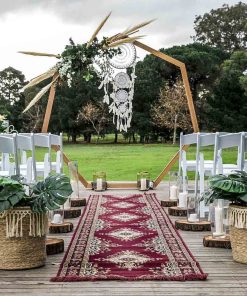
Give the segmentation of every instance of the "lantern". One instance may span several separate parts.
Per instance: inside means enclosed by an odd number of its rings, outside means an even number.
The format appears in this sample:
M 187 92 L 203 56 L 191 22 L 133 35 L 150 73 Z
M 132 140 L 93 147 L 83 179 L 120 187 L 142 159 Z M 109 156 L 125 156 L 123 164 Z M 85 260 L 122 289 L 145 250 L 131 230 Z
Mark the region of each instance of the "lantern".
M 64 215 L 62 210 L 58 210 L 60 211 L 49 211 L 49 221 L 51 225 L 54 224 L 62 224 L 64 221 Z
M 72 196 L 72 197 L 77 198 L 79 198 L 79 185 L 78 168 L 78 161 L 70 161 L 68 164 L 70 179 L 71 186 L 73 191 Z
M 199 202 L 198 198 L 196 194 L 192 194 L 194 195 L 188 195 L 187 200 L 187 218 L 188 222 L 199 222 L 200 220 Z
M 178 182 L 177 182 L 179 190 L 178 197 L 178 202 L 179 200 L 178 207 L 181 208 L 187 208 L 188 190 L 188 177 L 186 176 L 179 176 L 178 178 Z
M 170 171 L 169 174 L 169 199 L 172 200 L 176 200 L 178 199 L 179 187 L 179 181 L 178 172 Z
M 228 217 L 228 202 L 221 199 L 219 199 L 210 204 L 209 209 L 209 216 L 211 224 L 212 233 L 213 237 L 224 237 L 228 231 L 229 230 Z
M 96 191 L 103 191 L 107 189 L 106 174 L 105 172 L 96 172 L 93 176 L 92 189 Z
M 147 172 L 139 172 L 137 175 L 137 188 L 141 191 L 145 191 L 149 190 L 150 186 L 150 174 Z

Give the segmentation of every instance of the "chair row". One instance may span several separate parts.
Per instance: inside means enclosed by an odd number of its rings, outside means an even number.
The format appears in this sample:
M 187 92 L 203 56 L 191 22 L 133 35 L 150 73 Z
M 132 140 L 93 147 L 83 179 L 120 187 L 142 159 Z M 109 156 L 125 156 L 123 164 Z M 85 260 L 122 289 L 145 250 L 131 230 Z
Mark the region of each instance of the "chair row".
M 182 180 L 186 180 L 187 175 L 188 171 L 195 171 L 195 194 L 202 194 L 205 189 L 205 176 L 211 176 L 217 174 L 224 174 L 228 175 L 234 170 L 247 170 L 247 162 L 245 159 L 245 154 L 247 151 L 247 132 L 242 132 L 240 133 L 196 133 L 185 135 L 181 132 L 180 139 L 179 168 L 180 175 L 182 175 Z M 237 163 L 223 163 L 222 154 L 223 149 L 227 148 L 237 148 Z M 187 156 L 186 151 L 182 150 L 183 145 L 191 145 L 196 143 L 196 156 L 194 160 L 187 160 Z M 214 148 L 213 159 L 205 159 L 202 149 L 207 146 L 213 146 Z M 207 210 L 202 203 L 201 208 L 202 215 Z
M 2 158 L 0 164 L 0 176 L 8 176 L 16 174 L 20 175 L 24 177 L 27 183 L 31 183 L 37 180 L 38 176 L 44 178 L 48 176 L 50 172 L 53 170 L 60 174 L 63 170 L 63 161 L 62 152 L 63 150 L 62 133 L 60 135 L 56 135 L 48 133 L 47 134 L 43 133 L 38 134 L 28 133 L 21 133 L 17 134 L 0 134 L 0 153 L 2 154 Z M 47 148 L 47 151 L 44 155 L 44 159 L 42 162 L 38 162 L 36 158 L 36 148 L 38 147 Z M 56 161 L 52 163 L 51 156 L 51 149 L 54 144 L 60 148 L 56 153 Z M 30 157 L 27 156 L 29 152 Z

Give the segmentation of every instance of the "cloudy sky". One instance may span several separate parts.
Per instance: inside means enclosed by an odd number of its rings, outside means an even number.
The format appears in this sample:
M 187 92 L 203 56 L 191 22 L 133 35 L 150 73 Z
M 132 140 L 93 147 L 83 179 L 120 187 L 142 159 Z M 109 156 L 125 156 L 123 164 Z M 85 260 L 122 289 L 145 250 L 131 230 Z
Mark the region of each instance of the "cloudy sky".
M 37 76 L 55 63 L 54 58 L 25 56 L 17 53 L 18 50 L 23 50 L 53 53 L 60 53 L 68 42 L 68 38 L 72 37 L 76 43 L 85 42 L 89 39 L 92 33 L 102 19 L 112 10 L 112 16 L 102 31 L 102 35 L 108 36 L 119 32 L 129 26 L 144 21 L 155 18 L 156 21 L 141 31 L 146 35 L 143 42 L 157 49 L 162 47 L 166 48 L 170 46 L 189 43 L 193 34 L 193 23 L 195 15 L 199 15 L 209 11 L 213 8 L 219 8 L 224 2 L 231 5 L 238 3 L 240 0 L 0 0 L 0 70 L 10 66 L 22 71 L 27 79 Z M 140 52 L 139 56 L 143 57 L 144 52 Z

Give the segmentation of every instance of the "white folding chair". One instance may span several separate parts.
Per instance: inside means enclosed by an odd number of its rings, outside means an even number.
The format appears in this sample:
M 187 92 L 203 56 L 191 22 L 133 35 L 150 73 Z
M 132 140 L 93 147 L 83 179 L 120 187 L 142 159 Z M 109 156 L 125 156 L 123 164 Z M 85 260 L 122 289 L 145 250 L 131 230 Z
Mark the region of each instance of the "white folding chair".
M 21 164 L 20 167 L 20 174 L 24 177 L 25 177 L 27 183 L 31 183 L 37 180 L 36 160 L 35 154 L 34 137 L 33 133 L 31 133 L 31 134 L 27 136 L 27 135 L 18 134 L 17 137 L 17 148 L 21 151 L 31 151 L 31 157 L 28 158 L 26 164 Z
M 243 165 L 242 169 L 245 171 L 247 171 L 247 159 L 245 158 L 245 154 L 247 151 L 247 133 L 245 132 L 242 139 L 243 139 L 243 144 L 242 148 L 243 146 L 242 155 L 242 165 Z
M 59 151 L 56 152 L 56 162 L 52 162 L 51 165 L 52 170 L 55 170 L 57 174 L 58 173 L 62 173 L 63 171 L 63 135 L 61 132 L 60 135 L 51 134 L 51 145 L 54 145 L 59 146 Z
M 44 161 L 42 162 L 36 162 L 37 175 L 42 177 L 45 178 L 48 176 L 51 171 L 51 134 L 49 133 L 47 134 L 34 134 L 34 143 L 35 147 L 40 147 L 47 148 L 48 150 L 48 151 L 44 156 Z
M 243 148 L 244 142 L 243 140 L 245 133 L 233 133 L 229 134 L 221 135 L 217 132 L 215 138 L 214 156 L 213 171 L 213 175 L 218 174 L 224 174 L 228 175 L 229 174 L 234 170 L 241 170 L 243 167 Z M 222 156 L 219 157 L 219 153 L 221 154 L 223 149 L 230 148 L 234 148 L 234 147 L 238 148 L 238 153 L 237 158 L 238 156 L 237 164 L 224 164 L 222 160 Z
M 12 134 L 12 136 L 10 137 L 2 135 L 0 135 L 0 151 L 3 155 L 1 165 L 0 175 L 3 176 L 10 176 L 15 174 L 18 175 L 20 174 L 20 170 L 19 166 L 17 148 L 17 143 L 16 134 Z M 8 160 L 6 163 L 6 159 L 3 158 L 7 156 L 9 161 L 9 157 L 10 153 L 14 155 L 14 163 L 10 163 Z

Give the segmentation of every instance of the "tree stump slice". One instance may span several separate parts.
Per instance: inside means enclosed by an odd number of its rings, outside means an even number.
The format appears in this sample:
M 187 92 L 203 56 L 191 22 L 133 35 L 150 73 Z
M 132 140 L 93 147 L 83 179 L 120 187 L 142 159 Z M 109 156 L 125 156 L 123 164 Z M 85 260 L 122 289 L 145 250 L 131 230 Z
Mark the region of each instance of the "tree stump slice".
M 60 224 L 58 224 L 50 223 L 49 226 L 49 233 L 68 233 L 73 231 L 73 223 L 69 222 L 64 222 Z
M 46 239 L 46 251 L 47 255 L 51 255 L 58 254 L 64 252 L 64 240 L 62 239 L 53 238 L 50 238 Z
M 63 210 L 64 212 L 64 219 L 68 219 L 77 218 L 81 216 L 81 209 L 77 208 L 69 208 L 71 209 L 60 210 L 55 211 L 55 213 L 59 213 L 59 214 L 63 215 Z
M 86 206 L 86 199 L 84 198 L 77 198 L 75 199 L 71 199 L 71 207 L 81 207 Z
M 161 206 L 164 207 L 176 207 L 178 202 L 175 200 L 162 200 L 161 202 Z
M 186 231 L 211 231 L 211 223 L 207 221 L 191 222 L 187 222 L 189 221 L 182 219 L 184 220 L 177 220 L 175 221 L 175 225 L 176 229 L 178 229 Z
M 172 206 L 174 207 L 169 207 L 168 210 L 168 214 L 172 216 L 176 216 L 185 217 L 187 216 L 187 209 L 183 208 L 180 208 L 176 206 Z
M 213 237 L 212 235 L 208 235 L 203 238 L 203 245 L 206 247 L 223 248 L 227 249 L 231 249 L 231 246 L 230 237 L 231 236 L 227 235 L 224 237 Z

